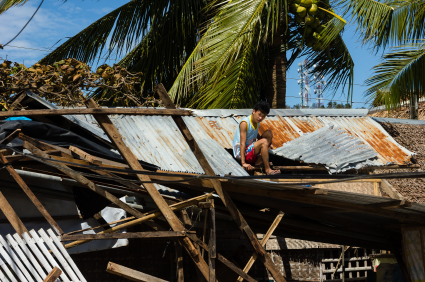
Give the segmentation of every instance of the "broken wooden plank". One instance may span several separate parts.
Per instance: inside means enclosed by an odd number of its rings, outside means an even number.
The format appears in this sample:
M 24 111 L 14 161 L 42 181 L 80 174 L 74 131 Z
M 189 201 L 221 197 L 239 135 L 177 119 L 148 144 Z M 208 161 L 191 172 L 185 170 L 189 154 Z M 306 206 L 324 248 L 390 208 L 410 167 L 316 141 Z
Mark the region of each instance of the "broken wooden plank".
M 106 271 L 110 273 L 118 275 L 128 279 L 131 280 L 139 282 L 168 282 L 165 280 L 163 280 L 153 276 L 134 270 L 112 262 L 109 262 Z
M 221 254 L 217 253 L 217 258 L 224 264 L 236 273 L 238 274 L 246 280 L 250 282 L 256 282 L 256 280 L 254 279 L 246 273 L 244 271 L 228 260 L 223 256 Z M 187 234 L 188 237 L 195 243 L 201 247 L 205 250 L 208 251 L 208 245 L 203 242 L 194 234 Z
M 362 171 L 367 170 L 373 170 L 377 169 L 384 170 L 395 169 L 416 168 L 420 168 L 420 165 L 416 164 L 411 164 L 413 165 L 399 165 L 379 166 L 372 166 L 364 167 L 360 169 L 358 169 Z M 310 170 L 310 171 L 317 170 L 322 170 L 320 171 L 328 170 L 324 167 L 318 166 L 273 166 L 273 169 L 286 170 L 301 170 L 305 171 Z M 262 168 L 256 168 L 257 172 L 258 171 L 262 170 Z
M 145 115 L 182 116 L 188 116 L 192 115 L 190 110 L 176 109 L 171 110 L 167 109 L 145 108 L 71 108 L 67 109 L 50 109 L 30 110 L 8 111 L 4 111 L 0 112 L 0 117 L 8 117 L 31 116 L 45 116 L 68 115 L 94 115 L 98 114 L 107 115 L 116 115 L 120 114 L 125 115 Z
M 278 214 L 273 222 L 267 232 L 264 236 L 261 242 L 261 245 L 264 247 L 276 228 L 279 224 L 284 214 L 283 212 L 279 212 L 279 214 Z M 246 273 L 248 273 L 257 258 L 257 254 L 254 252 L 251 256 L 249 260 L 243 270 Z M 238 282 L 242 282 L 243 281 L 243 277 L 239 276 L 237 280 Z
M 12 141 L 17 137 L 18 137 L 18 136 L 21 131 L 21 129 L 17 129 L 14 131 L 4 139 L 0 141 L 1 146 L 2 145 L 6 145 Z
M 384 192 L 389 196 L 394 199 L 403 200 L 404 198 L 397 190 L 393 188 L 391 184 L 386 179 L 382 179 L 381 184 L 381 186 L 380 186 L 383 191 Z
M 135 209 L 129 206 L 110 193 L 106 191 L 79 173 L 73 170 L 65 165 L 61 163 L 49 161 L 40 161 L 45 162 L 51 164 L 57 169 L 86 187 L 109 200 L 113 203 L 127 212 L 137 217 L 143 217 L 143 214 Z M 27 139 L 28 141 L 24 142 L 24 147 L 35 155 L 45 158 L 53 158 L 50 156 L 45 153 L 37 148 L 32 144 L 30 144 L 31 140 Z
M 402 200 L 397 200 L 386 202 L 381 203 L 369 204 L 366 206 L 372 207 L 386 209 L 395 209 L 400 208 L 411 207 L 413 203 L 404 199 Z
M 209 274 L 209 281 L 215 281 L 216 277 L 215 269 L 216 249 L 216 231 L 215 216 L 215 212 L 213 199 L 211 199 L 210 202 L 211 204 L 209 216 L 209 224 L 210 232 L 208 248 Z
M 48 222 L 58 235 L 63 234 L 62 230 L 56 222 L 51 216 L 42 204 L 27 185 L 11 165 L 7 165 L 6 168 L 7 170 L 17 183 L 22 189 L 30 199 L 35 206 Z M 1 163 L 5 164 L 9 163 L 8 162 L 4 156 L 0 153 L 0 159 Z
M 183 258 L 182 247 L 180 242 L 176 241 L 175 243 L 174 241 L 176 255 L 177 273 L 177 282 L 184 282 L 184 275 L 183 262 Z
M 91 234 L 61 235 L 61 242 L 67 241 L 80 240 L 96 240 L 117 239 L 129 239 L 133 238 L 142 239 L 174 239 L 183 238 L 186 236 L 186 232 L 182 231 L 159 231 L 155 232 L 137 232 L 115 233 Z
M 12 226 L 16 232 L 20 235 L 28 231 L 23 223 L 2 193 L 0 191 L 0 208 L 5 216 L 9 221 Z
M 386 209 L 371 207 L 364 205 L 354 204 L 346 202 L 337 201 L 314 197 L 307 196 L 298 194 L 296 191 L 280 191 L 264 189 L 264 184 L 259 182 L 245 182 L 241 186 L 238 181 L 232 181 L 232 183 L 228 182 L 222 182 L 223 187 L 226 191 L 244 194 L 282 199 L 290 201 L 305 203 L 321 206 L 324 206 L 348 211 L 365 213 L 402 220 L 421 222 L 425 222 L 425 216 L 413 214 L 402 213 Z
M 62 273 L 62 272 L 58 267 L 54 267 L 54 268 L 48 275 L 44 280 L 43 282 L 53 282 L 57 280 Z
M 144 170 L 137 159 L 129 148 L 125 144 L 121 135 L 117 129 L 106 114 L 99 112 L 99 114 L 95 114 L 93 115 L 100 127 L 101 127 L 118 150 L 123 158 L 132 170 Z M 144 186 L 163 215 L 174 231 L 185 231 L 184 227 L 176 215 L 172 212 L 170 208 L 154 185 L 150 183 L 145 183 Z M 208 267 L 206 263 L 188 238 L 181 239 L 182 240 L 191 257 L 205 278 L 208 279 Z M 87 107 L 93 109 L 99 109 L 93 98 L 86 101 Z M 137 176 L 140 181 L 150 181 L 150 176 L 138 174 Z
M 110 229 L 98 233 L 96 234 L 112 233 L 116 232 L 152 219 L 162 216 L 162 213 L 157 210 L 146 214 L 144 217 L 135 219 L 129 222 L 126 222 L 117 226 L 115 226 Z M 173 211 L 177 211 L 185 208 L 189 206 L 196 205 L 196 203 L 200 201 L 204 201 L 212 196 L 212 194 L 205 194 L 185 201 L 174 204 L 168 207 Z M 65 246 L 66 248 L 70 248 L 92 241 L 90 240 L 79 240 L 74 242 L 70 243 Z
M 215 190 L 237 224 L 240 229 L 245 235 L 259 256 L 265 266 L 270 272 L 275 280 L 279 282 L 286 281 L 272 260 L 270 256 L 261 246 L 255 234 L 251 229 L 241 213 L 240 213 L 227 191 L 222 188 L 220 181 L 211 178 L 210 182 L 212 183 Z M 181 116 L 173 116 L 173 119 L 199 163 L 204 171 L 206 175 L 216 175 L 193 136 Z M 171 108 L 175 107 L 163 85 L 159 84 L 155 89 L 159 95 L 164 104 Z

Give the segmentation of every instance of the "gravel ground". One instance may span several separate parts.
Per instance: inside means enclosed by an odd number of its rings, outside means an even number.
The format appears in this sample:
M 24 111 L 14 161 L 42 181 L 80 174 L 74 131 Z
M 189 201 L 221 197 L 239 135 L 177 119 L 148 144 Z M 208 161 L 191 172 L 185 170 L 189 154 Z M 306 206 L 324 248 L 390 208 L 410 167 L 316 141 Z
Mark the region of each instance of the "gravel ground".
M 404 172 L 417 171 L 425 171 L 425 126 L 419 125 L 407 125 L 384 123 L 380 123 L 383 127 L 400 145 L 417 154 L 413 157 L 421 167 L 420 169 L 387 170 L 386 171 L 380 170 L 375 170 L 376 173 Z M 410 201 L 420 203 L 425 203 L 425 178 L 419 178 L 415 179 L 389 179 L 388 182 L 403 196 Z

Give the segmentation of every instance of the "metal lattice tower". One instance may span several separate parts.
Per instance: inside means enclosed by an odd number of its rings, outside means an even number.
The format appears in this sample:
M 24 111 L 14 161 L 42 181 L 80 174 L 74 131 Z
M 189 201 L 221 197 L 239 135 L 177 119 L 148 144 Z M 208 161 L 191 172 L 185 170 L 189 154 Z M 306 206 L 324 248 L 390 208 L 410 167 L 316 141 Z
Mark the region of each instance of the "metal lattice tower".
M 315 81 L 314 93 L 316 96 L 316 102 L 317 108 L 320 108 L 323 104 L 323 93 L 326 82 L 324 79 L 323 75 L 317 74 L 315 73 L 313 77 Z M 314 65 L 314 68 L 316 68 L 316 65 Z
M 309 77 L 310 69 L 307 68 L 308 61 L 304 60 L 303 62 L 298 64 L 299 68 L 297 70 L 299 74 L 300 80 L 298 80 L 298 84 L 300 84 L 301 90 L 299 94 L 301 99 L 301 107 L 310 107 L 311 100 L 310 89 L 310 79 Z

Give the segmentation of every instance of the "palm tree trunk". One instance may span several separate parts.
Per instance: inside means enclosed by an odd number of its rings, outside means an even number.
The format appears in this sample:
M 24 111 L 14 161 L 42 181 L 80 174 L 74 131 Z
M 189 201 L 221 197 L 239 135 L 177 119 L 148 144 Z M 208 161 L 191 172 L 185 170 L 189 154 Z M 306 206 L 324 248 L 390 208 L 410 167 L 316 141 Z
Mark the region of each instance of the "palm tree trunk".
M 268 73 L 269 86 L 268 87 L 268 95 L 267 99 L 272 109 L 273 108 L 286 108 L 286 68 L 287 64 L 286 51 L 284 51 L 270 61 Z M 275 34 L 273 40 L 272 47 L 273 49 L 280 48 L 284 41 L 283 32 L 283 25 L 280 25 Z

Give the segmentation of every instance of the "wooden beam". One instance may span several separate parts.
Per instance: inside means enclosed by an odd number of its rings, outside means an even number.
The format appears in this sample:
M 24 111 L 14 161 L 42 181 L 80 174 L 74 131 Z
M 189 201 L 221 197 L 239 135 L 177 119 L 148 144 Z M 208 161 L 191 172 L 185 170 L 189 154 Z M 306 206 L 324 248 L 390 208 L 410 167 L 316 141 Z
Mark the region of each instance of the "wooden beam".
M 9 203 L 2 193 L 0 191 L 0 208 L 3 213 L 8 220 L 16 232 L 20 235 L 24 233 L 29 233 L 27 229 L 20 219 L 19 217 Z
M 79 173 L 73 170 L 65 165 L 61 163 L 49 161 L 39 161 L 45 162 L 55 166 L 56 170 L 57 169 L 86 187 L 100 195 L 109 200 L 113 203 L 127 212 L 139 218 L 144 216 L 143 214 L 135 209 L 129 206 L 110 193 L 106 191 Z M 24 147 L 31 152 L 36 155 L 45 158 L 51 158 L 53 157 L 45 153 L 26 141 L 24 143 Z
M 162 213 L 158 210 L 146 214 L 141 218 L 134 219 L 131 221 L 123 223 L 119 225 L 98 233 L 96 234 L 113 233 L 144 222 L 162 216 Z M 212 194 L 207 194 L 200 196 L 181 202 L 168 206 L 174 212 L 196 204 L 196 203 L 200 201 L 204 201 L 212 196 Z M 71 248 L 91 241 L 93 240 L 79 240 L 65 245 L 66 248 Z M 127 220 L 128 218 L 124 219 Z
M 217 258 L 224 264 L 236 273 L 238 274 L 246 280 L 250 282 L 256 282 L 256 280 L 254 279 L 234 264 L 228 260 L 223 256 L 221 254 L 217 253 Z M 207 251 L 209 250 L 207 244 L 206 244 L 199 239 L 196 235 L 192 234 L 187 234 L 187 235 L 191 240 L 202 248 Z
M 216 233 L 215 214 L 214 201 L 212 198 L 210 201 L 211 205 L 212 204 L 210 209 L 209 210 L 209 224 L 210 232 L 208 250 L 209 272 L 209 281 L 215 281 L 216 279 L 216 273 L 215 260 L 217 256 L 216 251 Z
M 11 165 L 7 165 L 6 168 L 7 170 L 17 183 L 22 189 L 30 199 L 35 206 L 48 222 L 53 229 L 56 233 L 58 235 L 64 234 L 63 233 L 63 231 L 47 211 L 40 201 L 38 199 L 27 185 Z M 0 162 L 4 164 L 7 164 L 8 162 L 4 156 L 0 153 Z
M 383 191 L 384 192 L 392 198 L 394 199 L 403 200 L 404 198 L 398 191 L 394 189 L 390 183 L 386 179 L 382 179 L 381 184 L 381 188 Z
M 21 129 L 16 129 L 16 130 L 12 132 L 12 133 L 2 140 L 0 142 L 1 145 L 6 145 L 12 141 L 17 137 L 18 137 L 18 136 L 21 131 Z
M 395 169 L 416 168 L 420 168 L 420 165 L 416 164 L 411 164 L 413 165 L 398 165 L 378 166 L 374 166 L 364 167 L 358 170 L 362 171 L 366 171 L 378 169 L 383 170 Z M 318 170 L 322 171 L 327 170 L 325 167 L 317 166 L 273 166 L 273 169 L 286 170 L 294 170 L 313 171 Z M 258 169 L 255 170 L 261 171 L 264 169 L 260 168 Z
M 126 115 L 153 115 L 176 116 L 188 116 L 192 115 L 190 110 L 175 109 L 171 110 L 167 109 L 143 108 L 72 108 L 68 109 L 50 109 L 30 110 L 8 111 L 4 111 L 0 112 L 0 117 L 8 117 L 31 116 L 46 116 L 69 115 L 94 115 L 98 114 L 105 115 L 115 115 L 119 114 Z
M 281 191 L 264 189 L 264 184 L 258 182 L 244 182 L 244 185 L 237 185 L 238 182 L 232 181 L 232 183 L 228 182 L 221 182 L 225 191 L 260 196 L 282 199 L 290 201 L 305 203 L 321 206 L 325 206 L 354 212 L 373 214 L 379 216 L 392 218 L 406 221 L 425 222 L 425 216 L 420 215 L 403 213 L 379 208 L 339 201 L 330 200 L 321 198 L 300 195 L 291 191 Z
M 284 214 L 283 212 L 279 212 L 279 214 L 278 214 L 273 222 L 267 232 L 264 236 L 261 242 L 261 245 L 264 247 L 276 228 L 279 224 Z M 246 273 L 248 273 L 257 258 L 257 254 L 254 252 L 251 256 L 249 260 L 243 270 Z M 238 282 L 242 282 L 243 281 L 243 277 L 239 276 L 237 280 Z
M 181 243 L 179 241 L 175 241 L 177 242 L 174 242 L 176 255 L 177 273 L 177 282 L 184 282 L 184 277 L 183 260 L 183 256 Z
M 61 241 L 85 240 L 95 240 L 118 239 L 135 239 L 133 238 L 142 239 L 148 239 L 146 240 L 155 239 L 172 239 L 183 238 L 186 236 L 186 232 L 182 231 L 159 231 L 155 232 L 137 232 L 115 233 L 91 234 L 61 235 Z
M 251 229 L 242 215 L 239 211 L 229 195 L 222 187 L 220 181 L 211 178 L 210 182 L 212 183 L 215 190 L 237 224 L 240 229 L 244 233 L 266 267 L 270 272 L 276 281 L 281 282 L 286 281 L 272 260 L 269 254 L 264 251 L 259 242 L 255 234 Z M 173 116 L 173 120 L 174 120 L 193 153 L 204 171 L 206 175 L 216 175 L 203 153 L 181 116 Z M 163 85 L 159 84 L 154 88 L 159 95 L 164 104 L 171 108 L 175 107 Z
M 386 209 L 395 209 L 400 208 L 411 207 L 413 203 L 406 200 L 394 200 L 394 201 L 379 203 L 373 204 L 369 204 L 366 206 L 372 207 Z
M 129 148 L 125 144 L 121 135 L 107 115 L 101 112 L 97 112 L 100 114 L 95 114 L 93 115 L 100 127 L 101 127 L 118 150 L 123 158 L 132 170 L 144 170 L 137 159 Z M 185 231 L 184 227 L 176 215 L 172 211 L 154 185 L 150 183 L 145 183 L 144 186 L 163 215 L 174 231 Z M 208 266 L 205 261 L 201 256 L 188 238 L 181 239 L 182 240 L 192 259 L 200 270 L 203 276 L 208 280 Z M 93 98 L 86 101 L 87 107 L 93 109 L 99 109 Z M 138 174 L 137 176 L 140 181 L 150 181 L 150 176 Z M 172 111 L 177 111 L 173 109 Z
M 59 268 L 55 266 L 53 269 L 43 281 L 44 282 L 53 282 L 57 280 L 62 273 L 62 272 Z
M 168 282 L 165 280 L 163 280 L 153 276 L 134 270 L 112 262 L 109 262 L 106 271 L 109 273 L 115 274 L 133 281 L 142 282 Z

